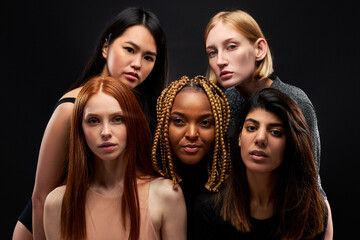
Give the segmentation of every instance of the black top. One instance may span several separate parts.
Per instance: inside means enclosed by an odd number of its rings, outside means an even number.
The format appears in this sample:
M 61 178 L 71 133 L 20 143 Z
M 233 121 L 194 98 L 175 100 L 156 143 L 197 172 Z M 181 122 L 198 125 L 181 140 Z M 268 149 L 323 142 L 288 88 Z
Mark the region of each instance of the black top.
M 196 239 L 194 231 L 194 215 L 193 217 L 194 204 L 201 192 L 206 190 L 204 186 L 207 180 L 207 163 L 206 158 L 194 165 L 188 165 L 184 164 L 177 160 L 175 166 L 179 175 L 183 179 L 180 183 L 183 192 L 187 210 L 187 232 L 188 240 Z
M 72 97 L 65 97 L 67 98 L 63 98 L 59 100 L 56 104 L 54 108 L 54 110 L 61 104 L 67 102 L 75 103 L 76 98 Z
M 276 214 L 270 218 L 262 220 L 252 218 L 250 219 L 251 227 L 251 232 L 240 232 L 228 222 L 225 222 L 220 216 L 220 209 L 215 208 L 213 202 L 214 193 L 204 192 L 198 198 L 194 206 L 194 213 L 195 233 L 196 239 L 204 239 L 209 240 L 224 239 L 229 240 L 233 239 L 242 240 L 279 240 L 281 239 L 276 233 L 280 223 L 280 217 Z M 325 231 L 316 236 L 313 240 L 320 240 L 324 239 Z M 325 230 L 327 221 L 325 221 Z

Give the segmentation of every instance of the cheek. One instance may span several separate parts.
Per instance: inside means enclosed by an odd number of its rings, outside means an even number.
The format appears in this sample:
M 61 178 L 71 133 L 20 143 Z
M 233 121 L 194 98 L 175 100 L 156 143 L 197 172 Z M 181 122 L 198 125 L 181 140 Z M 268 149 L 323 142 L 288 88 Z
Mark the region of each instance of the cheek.
M 96 145 L 95 133 L 94 135 L 93 131 L 88 131 L 84 130 L 84 135 L 86 144 L 87 144 L 91 151 L 94 151 L 93 146 Z
M 120 51 L 110 50 L 109 55 L 107 61 L 107 63 L 109 67 L 110 74 L 113 75 L 114 72 L 119 71 L 117 70 L 122 64 L 127 59 L 118 52 Z
M 202 132 L 201 135 L 204 142 L 206 146 L 206 153 L 208 153 L 212 147 L 214 143 L 215 137 L 215 129 L 213 128 Z
M 181 129 L 178 128 L 173 126 L 174 125 L 170 124 L 169 129 L 169 140 L 172 147 L 173 148 L 175 149 L 177 144 L 179 143 L 181 139 L 183 134 L 182 133 Z

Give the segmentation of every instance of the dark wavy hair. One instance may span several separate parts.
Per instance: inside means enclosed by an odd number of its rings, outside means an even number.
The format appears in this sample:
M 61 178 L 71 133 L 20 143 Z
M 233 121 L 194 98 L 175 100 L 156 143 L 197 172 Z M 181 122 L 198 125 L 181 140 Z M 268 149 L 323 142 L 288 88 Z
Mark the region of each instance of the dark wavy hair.
M 279 173 L 278 180 L 274 194 L 275 198 L 274 213 L 280 217 L 280 222 L 279 229 L 274 229 L 282 239 L 312 239 L 324 230 L 326 215 L 326 206 L 318 188 L 316 170 L 314 161 L 312 141 L 309 129 L 305 119 L 298 105 L 288 96 L 277 89 L 265 88 L 255 93 L 250 99 L 241 115 L 237 133 L 235 136 L 239 136 L 247 115 L 252 111 L 256 109 L 263 109 L 274 114 L 280 118 L 284 124 L 286 139 L 286 146 L 284 160 L 279 169 Z M 246 232 L 250 231 L 250 195 L 246 173 L 246 167 L 241 158 L 240 150 L 237 137 L 232 144 L 232 171 L 226 185 L 217 199 L 217 203 L 221 205 L 221 215 L 224 220 L 228 221 L 239 231 Z

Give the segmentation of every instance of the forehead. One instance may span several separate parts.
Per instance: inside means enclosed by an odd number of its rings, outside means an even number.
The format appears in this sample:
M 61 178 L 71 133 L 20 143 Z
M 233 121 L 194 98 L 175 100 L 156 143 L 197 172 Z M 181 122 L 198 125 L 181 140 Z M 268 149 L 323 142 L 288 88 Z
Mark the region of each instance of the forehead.
M 279 124 L 283 124 L 283 121 L 275 114 L 274 113 L 261 108 L 258 108 L 251 110 L 246 117 L 246 119 L 244 120 L 251 119 L 255 120 L 261 124 L 266 124 L 264 125 L 276 123 Z
M 213 28 L 210 30 L 206 40 L 206 45 L 211 44 L 215 41 L 223 39 L 237 38 L 242 37 L 240 38 L 245 38 L 245 37 L 240 31 L 235 28 L 229 23 L 224 23 L 223 21 L 219 21 L 219 22 L 215 24 Z
M 141 25 L 137 25 L 127 28 L 123 34 L 116 38 L 116 40 L 124 42 L 132 42 L 136 44 L 141 47 L 145 48 L 145 50 L 149 51 L 156 52 L 156 42 L 153 36 L 149 30 L 145 27 Z
M 117 100 L 113 97 L 109 95 L 102 92 L 100 92 L 91 96 L 87 102 L 84 108 L 84 116 L 91 113 L 92 114 L 102 114 L 121 111 L 121 109 L 120 105 Z
M 182 111 L 193 111 L 193 113 L 199 112 L 199 111 L 203 112 L 204 111 L 211 112 L 211 108 L 209 100 L 207 96 L 203 91 L 190 88 L 186 88 L 179 92 L 176 96 L 173 104 L 172 111 L 172 112 L 181 110 Z

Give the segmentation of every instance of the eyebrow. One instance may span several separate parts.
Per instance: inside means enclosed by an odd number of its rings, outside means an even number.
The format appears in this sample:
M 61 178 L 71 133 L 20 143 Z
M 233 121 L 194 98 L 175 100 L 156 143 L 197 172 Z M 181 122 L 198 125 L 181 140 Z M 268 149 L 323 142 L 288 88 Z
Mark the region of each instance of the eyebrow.
M 90 112 L 88 113 L 84 113 L 84 117 L 86 118 L 91 117 L 96 117 L 101 115 L 101 114 L 94 112 Z M 124 111 L 117 111 L 112 113 L 111 112 L 110 116 L 120 115 L 122 116 L 124 115 Z
M 231 37 L 232 38 L 225 39 L 222 43 L 222 45 L 226 45 L 230 42 L 235 40 L 235 38 Z M 206 50 L 215 48 L 216 47 L 212 45 L 208 45 L 207 47 L 206 45 Z
M 131 41 L 127 41 L 125 42 L 131 45 L 138 50 L 140 50 L 140 46 L 139 46 L 133 42 Z M 157 56 L 156 52 L 148 51 L 144 52 L 149 55 L 155 56 L 156 57 Z
M 182 117 L 186 117 L 185 114 L 184 114 L 180 112 L 175 112 L 177 111 L 173 112 L 172 111 L 171 115 L 178 115 Z M 207 113 L 200 116 L 200 118 L 214 117 L 213 116 L 213 114 L 211 113 Z
M 284 128 L 284 124 L 280 123 L 272 123 L 268 124 L 269 126 L 274 127 L 280 127 Z M 244 121 L 246 122 L 252 122 L 256 124 L 259 124 L 259 121 L 256 120 L 251 118 L 249 118 Z

